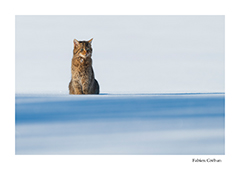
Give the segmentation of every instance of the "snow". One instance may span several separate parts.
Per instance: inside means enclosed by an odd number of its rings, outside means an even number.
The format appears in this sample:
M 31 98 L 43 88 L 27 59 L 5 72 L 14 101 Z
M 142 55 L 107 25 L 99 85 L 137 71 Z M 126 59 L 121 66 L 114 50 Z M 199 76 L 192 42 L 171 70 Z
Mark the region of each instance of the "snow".
M 68 92 L 68 87 L 71 77 L 71 63 L 74 39 L 83 40 L 88 40 L 93 38 L 93 56 L 92 54 L 94 74 L 99 83 L 101 92 L 108 93 L 132 92 L 137 93 L 192 92 L 225 92 L 225 35 L 224 16 L 133 16 L 23 16 L 17 15 L 16 18 L 16 57 L 15 55 L 16 89 L 16 93 L 51 93 Z
M 225 154 L 225 93 L 171 93 L 160 94 L 111 94 L 89 95 L 71 95 L 63 94 L 59 95 L 21 94 L 16 94 L 16 113 L 15 117 L 16 131 L 16 155 L 35 154 L 105 154 L 135 155 L 139 154 L 144 155 L 152 154 L 163 155 L 187 155 L 191 154 L 196 155 L 202 154 L 215 155 L 221 155 Z

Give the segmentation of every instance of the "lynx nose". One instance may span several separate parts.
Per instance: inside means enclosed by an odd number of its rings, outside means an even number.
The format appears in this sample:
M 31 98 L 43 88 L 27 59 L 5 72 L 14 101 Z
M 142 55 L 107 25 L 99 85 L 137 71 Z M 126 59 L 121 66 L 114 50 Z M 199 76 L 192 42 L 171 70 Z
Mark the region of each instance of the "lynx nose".
M 87 53 L 87 51 L 85 49 L 83 52 L 83 55 L 86 55 Z

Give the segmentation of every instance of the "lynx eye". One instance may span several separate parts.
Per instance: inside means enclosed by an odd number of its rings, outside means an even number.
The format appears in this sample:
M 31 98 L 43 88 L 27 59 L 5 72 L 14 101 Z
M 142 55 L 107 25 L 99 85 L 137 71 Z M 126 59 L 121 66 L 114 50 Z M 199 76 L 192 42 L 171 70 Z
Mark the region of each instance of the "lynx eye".
M 82 52 L 84 50 L 82 49 L 79 51 Z

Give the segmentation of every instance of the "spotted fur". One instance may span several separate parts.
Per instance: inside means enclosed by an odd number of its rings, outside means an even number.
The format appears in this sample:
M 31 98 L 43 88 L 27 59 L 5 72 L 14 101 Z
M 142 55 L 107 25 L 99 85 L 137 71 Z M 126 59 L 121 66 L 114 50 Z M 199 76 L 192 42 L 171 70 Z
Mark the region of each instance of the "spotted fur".
M 95 78 L 93 69 L 92 64 L 92 57 L 91 59 L 92 53 L 92 49 L 91 45 L 92 39 L 88 41 L 79 41 L 75 39 L 74 40 L 74 45 L 72 62 L 71 69 L 71 73 L 72 75 L 71 80 L 69 84 L 69 94 L 99 94 L 99 85 L 96 79 Z

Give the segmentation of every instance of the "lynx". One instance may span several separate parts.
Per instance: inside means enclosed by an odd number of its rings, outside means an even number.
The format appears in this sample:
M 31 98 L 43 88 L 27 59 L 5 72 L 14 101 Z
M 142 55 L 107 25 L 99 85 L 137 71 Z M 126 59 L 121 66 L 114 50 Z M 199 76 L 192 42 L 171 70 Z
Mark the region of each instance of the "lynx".
M 79 41 L 75 39 L 73 40 L 74 46 L 73 55 L 71 67 L 71 80 L 69 84 L 69 94 L 99 94 L 99 86 L 98 82 L 95 78 L 93 69 L 92 64 L 92 48 L 91 44 L 93 39 L 91 39 L 88 41 Z

